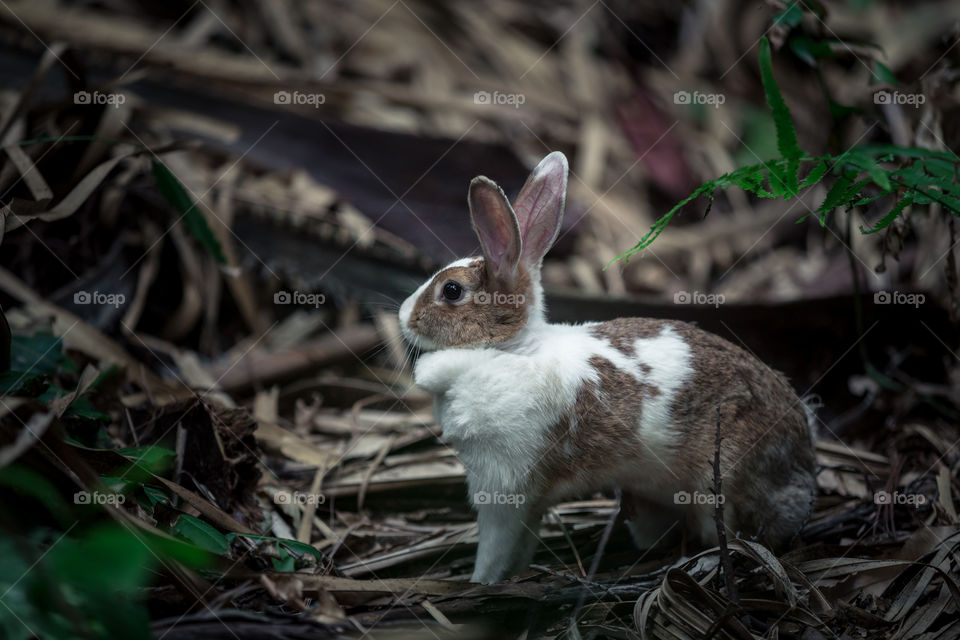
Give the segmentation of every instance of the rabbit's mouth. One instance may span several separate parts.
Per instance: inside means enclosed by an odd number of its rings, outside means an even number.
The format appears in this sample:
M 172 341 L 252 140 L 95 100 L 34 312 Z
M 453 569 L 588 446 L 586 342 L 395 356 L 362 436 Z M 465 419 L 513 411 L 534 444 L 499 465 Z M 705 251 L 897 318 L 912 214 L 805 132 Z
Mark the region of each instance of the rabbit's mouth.
M 434 351 L 439 349 L 440 347 L 428 338 L 415 333 L 406 326 L 405 324 L 401 323 L 401 329 L 404 337 L 408 343 L 422 351 Z
M 428 338 L 418 334 L 411 329 L 410 324 L 410 320 L 414 309 L 419 298 L 430 283 L 429 281 L 404 300 L 398 313 L 400 326 L 402 334 L 406 341 L 413 346 L 425 351 L 430 351 L 438 349 L 438 345 Z

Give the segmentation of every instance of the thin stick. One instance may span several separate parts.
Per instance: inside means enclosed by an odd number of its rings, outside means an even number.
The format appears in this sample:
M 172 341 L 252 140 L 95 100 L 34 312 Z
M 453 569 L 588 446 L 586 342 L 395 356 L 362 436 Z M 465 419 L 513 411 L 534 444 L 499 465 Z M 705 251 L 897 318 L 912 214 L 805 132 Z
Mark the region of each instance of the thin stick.
M 603 532 L 595 555 L 591 563 L 589 571 L 583 583 L 591 583 L 598 569 L 600 561 L 610 537 L 620 509 L 613 511 L 613 512 Z M 585 586 L 579 598 L 571 616 L 571 626 L 576 627 L 577 617 L 586 600 L 587 594 Z M 616 491 L 616 500 L 619 505 L 621 502 L 621 493 L 618 488 Z
M 733 572 L 733 568 L 727 544 L 723 513 L 724 502 L 721 491 L 722 485 L 720 470 L 720 449 L 722 438 L 720 434 L 721 409 L 718 404 L 717 413 L 715 443 L 715 453 L 713 465 L 714 473 L 714 491 L 716 498 L 715 519 L 718 538 L 720 562 L 728 597 L 734 604 L 739 604 L 739 597 Z
M 555 508 L 551 508 L 549 512 L 552 517 L 555 518 L 568 545 L 573 553 L 582 577 L 586 577 L 587 573 L 583 565 L 582 560 L 564 523 Z

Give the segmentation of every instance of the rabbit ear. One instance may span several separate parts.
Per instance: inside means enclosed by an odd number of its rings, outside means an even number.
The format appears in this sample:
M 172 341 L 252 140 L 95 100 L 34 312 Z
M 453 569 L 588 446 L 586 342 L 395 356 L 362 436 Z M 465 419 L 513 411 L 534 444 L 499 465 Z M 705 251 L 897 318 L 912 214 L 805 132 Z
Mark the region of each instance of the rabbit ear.
M 529 264 L 539 266 L 543 258 L 558 236 L 563 216 L 567 185 L 568 163 L 563 153 L 556 151 L 546 156 L 531 173 L 513 204 L 519 222 L 522 240 L 522 257 Z
M 484 176 L 478 176 L 471 181 L 468 200 L 473 228 L 481 243 L 488 275 L 495 281 L 510 282 L 516 274 L 521 252 L 521 240 L 520 229 L 517 217 L 500 187 Z

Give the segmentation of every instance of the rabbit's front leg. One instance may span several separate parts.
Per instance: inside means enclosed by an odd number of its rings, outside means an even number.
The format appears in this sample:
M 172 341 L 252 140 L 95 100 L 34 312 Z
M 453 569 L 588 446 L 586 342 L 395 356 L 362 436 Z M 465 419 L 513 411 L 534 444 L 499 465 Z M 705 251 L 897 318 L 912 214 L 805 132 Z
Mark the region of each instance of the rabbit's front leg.
M 508 504 L 477 504 L 479 541 L 475 568 L 471 581 L 487 584 L 495 583 L 527 568 L 535 549 L 539 519 L 535 521 L 530 510 L 522 505 Z

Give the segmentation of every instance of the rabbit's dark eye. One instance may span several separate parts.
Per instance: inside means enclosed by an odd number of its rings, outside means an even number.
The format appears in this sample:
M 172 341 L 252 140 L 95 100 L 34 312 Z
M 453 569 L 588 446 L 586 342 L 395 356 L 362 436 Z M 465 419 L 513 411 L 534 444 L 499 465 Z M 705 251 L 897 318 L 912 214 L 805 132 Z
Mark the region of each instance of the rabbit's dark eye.
M 447 300 L 453 302 L 460 300 L 463 295 L 463 287 L 458 283 L 454 281 L 449 281 L 444 284 L 442 291 L 443 297 Z

